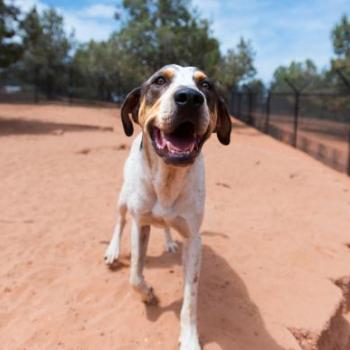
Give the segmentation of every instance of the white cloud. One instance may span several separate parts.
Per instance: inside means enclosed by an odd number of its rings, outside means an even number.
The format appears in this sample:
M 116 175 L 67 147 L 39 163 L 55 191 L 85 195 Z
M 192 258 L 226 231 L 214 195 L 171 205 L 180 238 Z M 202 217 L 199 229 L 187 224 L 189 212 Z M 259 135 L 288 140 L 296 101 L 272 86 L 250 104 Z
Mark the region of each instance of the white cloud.
M 204 17 L 212 19 L 214 35 L 220 40 L 222 52 L 235 46 L 241 36 L 252 41 L 253 47 L 256 51 L 256 65 L 258 72 L 258 76 L 267 82 L 272 78 L 273 71 L 280 65 L 287 65 L 293 60 L 301 61 L 311 57 L 321 69 L 328 65 L 333 53 L 330 38 L 330 32 L 335 22 L 339 20 L 342 13 L 349 13 L 349 0 L 335 0 L 330 2 L 319 0 L 296 0 L 292 2 L 269 0 L 254 0 L 216 1 L 212 0 L 206 1 L 195 0 L 194 2 Z
M 77 40 L 81 42 L 86 42 L 90 40 L 100 41 L 101 40 L 106 40 L 110 35 L 116 28 L 116 22 L 112 20 L 109 21 L 107 20 L 102 21 L 98 19 L 94 18 L 88 18 L 81 16 L 75 12 L 66 11 L 62 11 L 67 29 L 70 31 L 74 29 Z
M 220 9 L 220 2 L 216 0 L 204 0 L 206 1 L 198 0 L 193 0 L 192 3 L 194 7 L 200 10 L 200 14 L 204 17 L 210 19 L 212 19 L 213 15 L 216 15 Z
M 94 4 L 78 10 L 64 8 L 57 6 L 55 8 L 64 18 L 65 26 L 68 32 L 74 30 L 77 41 L 86 42 L 92 39 L 97 41 L 106 40 L 117 27 L 117 22 L 113 19 L 115 10 L 116 10 L 115 5 L 108 3 L 100 3 L 98 4 Z M 34 5 L 38 10 L 40 12 L 50 7 L 45 2 L 45 0 L 15 0 L 15 4 L 20 8 L 23 13 L 28 12 Z
M 14 3 L 20 8 L 22 12 L 27 12 L 32 8 L 35 6 L 40 11 L 41 11 L 48 8 L 48 6 L 43 2 L 39 0 L 15 0 Z
M 100 18 L 113 18 L 116 11 L 116 6 L 109 4 L 94 4 L 89 6 L 81 11 L 81 17 Z

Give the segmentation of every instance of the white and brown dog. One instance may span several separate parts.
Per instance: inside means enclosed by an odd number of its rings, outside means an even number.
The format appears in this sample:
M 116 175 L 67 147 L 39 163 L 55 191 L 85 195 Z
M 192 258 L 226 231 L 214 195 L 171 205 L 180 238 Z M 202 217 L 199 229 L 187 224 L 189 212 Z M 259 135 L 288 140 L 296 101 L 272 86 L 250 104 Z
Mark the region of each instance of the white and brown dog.
M 183 67 L 176 65 L 168 65 L 159 70 L 142 85 L 129 93 L 121 108 L 121 115 L 123 127 L 127 137 L 133 134 L 133 121 L 141 126 L 142 131 L 134 141 L 124 169 L 124 181 L 118 203 L 119 214 L 112 238 L 105 255 L 106 264 L 113 264 L 119 257 L 121 236 L 125 223 L 125 215 L 128 210 L 132 217 L 132 246 L 130 283 L 145 303 L 153 303 L 157 301 L 152 288 L 144 281 L 143 270 L 150 232 L 150 225 L 154 225 L 165 229 L 167 247 L 170 251 L 175 247 L 170 235 L 170 227 L 179 232 L 185 240 L 183 252 L 184 278 L 184 295 L 181 313 L 181 328 L 180 341 L 182 350 L 200 350 L 197 328 L 197 301 L 201 254 L 201 244 L 200 227 L 203 219 L 205 196 L 205 180 L 203 156 L 200 152 L 205 141 L 215 132 L 220 142 L 225 145 L 230 143 L 231 121 L 225 105 L 217 93 L 213 84 L 203 72 L 193 67 Z

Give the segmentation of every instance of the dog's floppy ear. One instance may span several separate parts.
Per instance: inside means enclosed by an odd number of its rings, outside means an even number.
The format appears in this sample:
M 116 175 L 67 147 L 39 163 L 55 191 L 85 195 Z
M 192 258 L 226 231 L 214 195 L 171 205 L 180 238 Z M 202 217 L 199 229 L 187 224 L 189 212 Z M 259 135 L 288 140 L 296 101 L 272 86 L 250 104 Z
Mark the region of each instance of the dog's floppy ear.
M 230 143 L 230 139 L 232 126 L 231 119 L 225 102 L 223 98 L 219 96 L 218 95 L 217 104 L 217 122 L 215 130 L 216 131 L 218 140 L 224 145 L 228 145 Z
M 127 96 L 122 105 L 121 110 L 121 117 L 124 131 L 127 136 L 131 136 L 133 133 L 134 129 L 133 124 L 131 120 L 130 115 L 131 113 L 132 119 L 133 121 L 137 123 L 138 121 L 138 115 L 141 93 L 141 88 L 139 87 L 134 89 L 127 95 Z

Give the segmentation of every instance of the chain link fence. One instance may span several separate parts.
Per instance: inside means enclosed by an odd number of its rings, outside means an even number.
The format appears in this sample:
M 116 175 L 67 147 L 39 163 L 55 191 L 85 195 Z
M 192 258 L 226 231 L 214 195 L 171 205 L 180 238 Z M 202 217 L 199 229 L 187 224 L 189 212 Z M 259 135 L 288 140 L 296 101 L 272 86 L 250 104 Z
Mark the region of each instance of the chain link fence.
M 269 92 L 265 94 L 259 94 L 249 91 L 233 91 L 230 97 L 230 104 L 231 114 L 249 125 L 253 126 L 260 130 L 309 154 L 326 164 L 340 171 L 345 172 L 350 176 L 350 93 L 342 93 L 280 92 Z
M 82 74 L 66 67 L 56 67 L 55 71 L 50 74 L 42 71 L 45 69 L 38 66 L 30 72 L 24 72 L 14 67 L 7 70 L 0 70 L 0 103 L 39 103 L 56 102 L 92 104 L 115 104 L 120 105 L 124 98 L 124 94 L 118 88 L 117 79 L 115 76 L 113 81 L 104 74 Z

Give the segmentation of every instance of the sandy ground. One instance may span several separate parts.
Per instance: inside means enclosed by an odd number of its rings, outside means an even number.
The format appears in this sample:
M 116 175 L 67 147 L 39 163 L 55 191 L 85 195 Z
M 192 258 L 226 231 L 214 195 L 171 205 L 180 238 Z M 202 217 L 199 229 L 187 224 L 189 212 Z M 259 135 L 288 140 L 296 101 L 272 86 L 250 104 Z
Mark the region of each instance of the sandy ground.
M 122 134 L 117 110 L 84 107 L 13 105 L 1 104 L 0 112 L 0 349 L 135 349 L 170 350 L 177 349 L 182 288 L 180 253 L 164 253 L 162 231 L 154 230 L 151 238 L 145 273 L 160 299 L 160 306 L 145 307 L 134 294 L 128 284 L 129 262 L 129 234 L 124 235 L 122 264 L 114 271 L 107 269 L 102 259 L 114 224 L 116 198 L 121 185 L 122 168 L 131 141 Z M 207 174 L 207 206 L 202 231 L 204 245 L 199 304 L 199 333 L 205 350 L 223 349 L 232 350 L 345 350 L 350 349 L 348 311 L 350 302 L 350 179 L 325 166 L 307 155 L 235 121 L 231 146 L 225 148 L 213 137 L 205 146 Z

